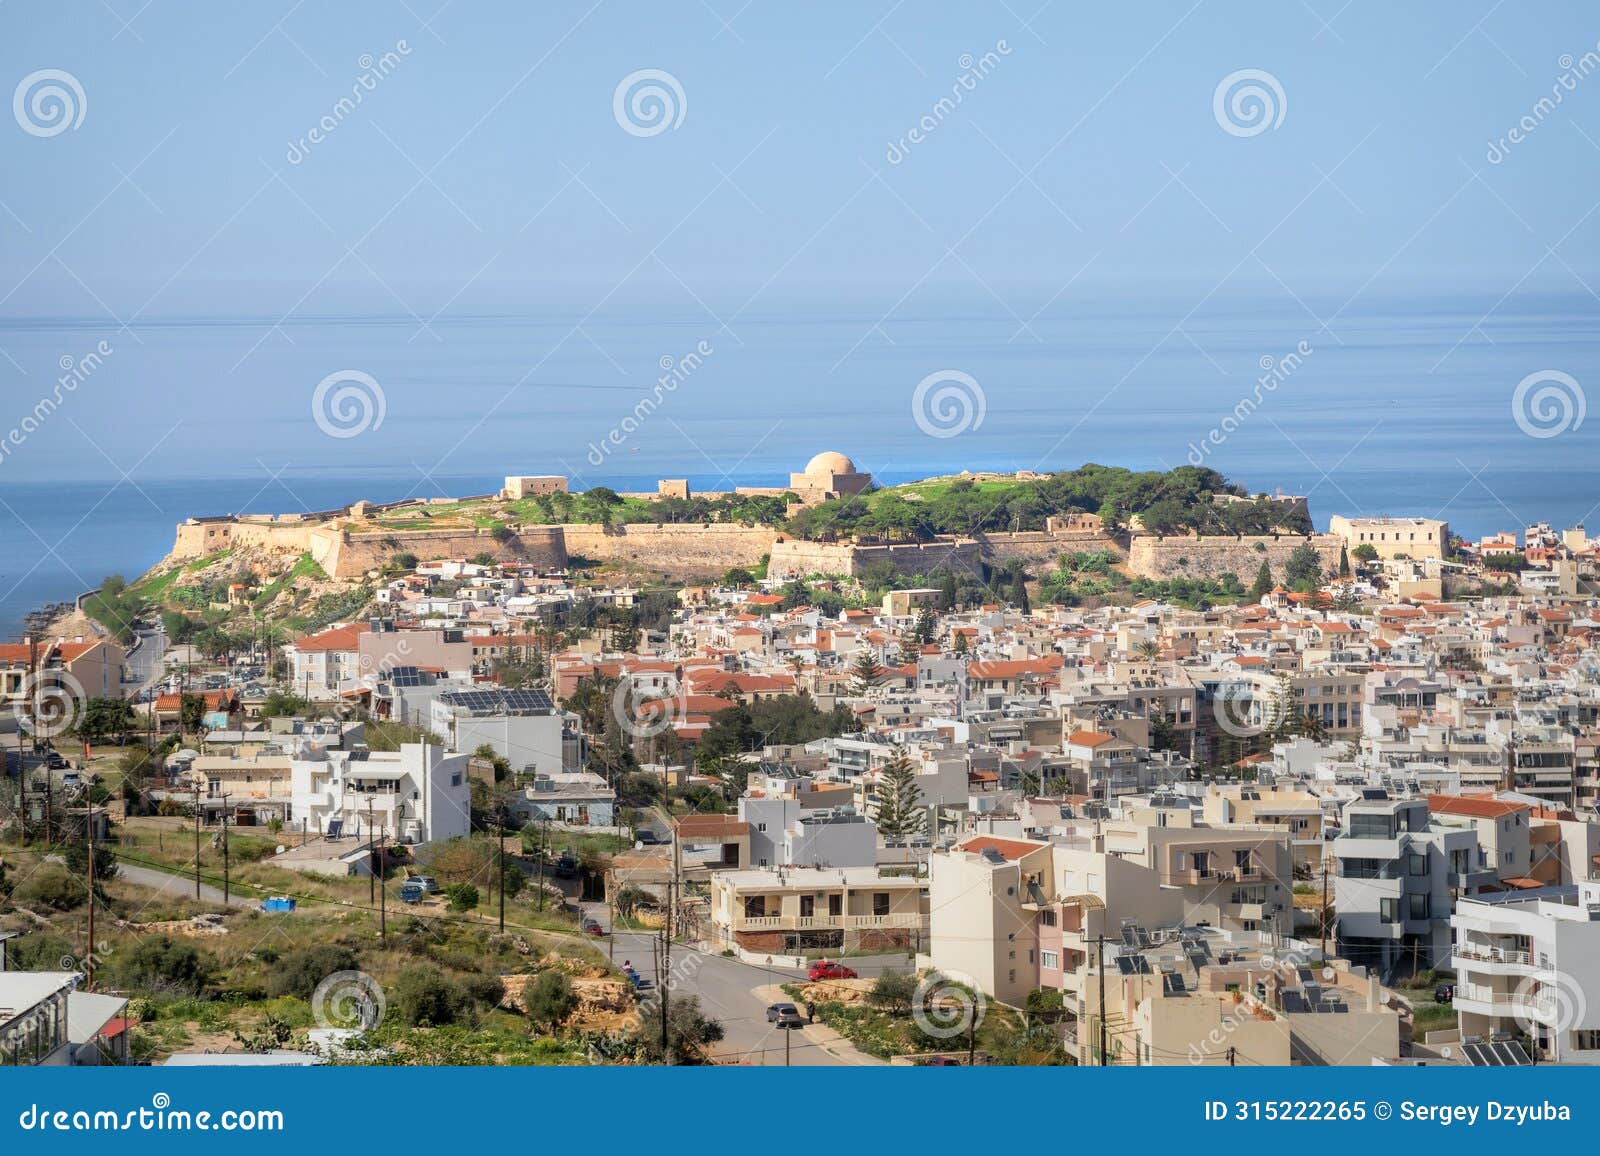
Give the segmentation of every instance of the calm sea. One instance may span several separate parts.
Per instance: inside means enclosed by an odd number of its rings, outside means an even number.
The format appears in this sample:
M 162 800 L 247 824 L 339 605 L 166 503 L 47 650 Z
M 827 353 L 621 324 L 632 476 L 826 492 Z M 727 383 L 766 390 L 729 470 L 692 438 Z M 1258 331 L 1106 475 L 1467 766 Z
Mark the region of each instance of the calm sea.
M 1395 299 L 1338 314 L 1343 298 L 1216 296 L 1192 316 L 1190 301 L 1077 298 L 1023 324 L 1000 310 L 936 315 L 814 310 L 767 316 L 651 315 L 562 313 L 438 320 L 425 330 L 409 317 L 285 322 L 227 318 L 154 322 L 123 334 L 92 321 L 0 321 L 2 433 L 49 393 L 67 358 L 78 364 L 103 340 L 111 351 L 22 442 L 0 455 L 0 634 L 11 636 L 25 610 L 90 589 L 107 573 L 140 574 L 170 547 L 174 524 L 191 515 L 324 509 L 354 500 L 489 492 L 506 473 L 567 473 L 577 485 L 650 488 L 658 477 L 685 477 L 698 488 L 781 483 L 819 449 L 839 449 L 886 482 L 962 469 L 1063 469 L 1090 461 L 1152 469 L 1200 460 L 1251 488 L 1307 493 L 1319 525 L 1335 513 L 1440 515 L 1471 536 L 1539 521 L 1600 524 L 1599 417 L 1581 423 L 1572 409 L 1559 436 L 1541 437 L 1538 419 L 1517 423 L 1513 395 L 1528 375 L 1556 370 L 1591 388 L 1600 386 L 1600 312 L 1590 297 L 1527 297 L 1495 307 L 1497 294 Z M 355 437 L 330 437 L 312 418 L 317 383 L 341 369 L 365 372 L 382 388 L 383 418 Z M 981 411 L 948 411 L 959 433 L 912 412 L 917 383 L 944 370 L 966 373 L 981 393 Z M 637 424 L 629 417 L 644 397 L 656 403 Z M 655 385 L 666 364 L 679 367 L 668 388 Z

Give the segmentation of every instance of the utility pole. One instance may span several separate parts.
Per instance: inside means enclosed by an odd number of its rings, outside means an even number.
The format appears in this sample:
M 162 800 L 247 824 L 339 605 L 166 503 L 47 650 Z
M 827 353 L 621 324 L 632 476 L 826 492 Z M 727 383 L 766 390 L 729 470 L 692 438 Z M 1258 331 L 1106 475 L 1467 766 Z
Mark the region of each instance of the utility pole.
M 376 849 L 373 842 L 373 834 L 375 830 L 373 823 L 373 802 L 369 795 L 367 807 L 367 816 L 368 820 L 367 831 L 369 842 L 369 908 L 376 903 L 376 882 L 377 878 L 374 863 L 376 856 Z
M 379 881 L 378 893 L 380 910 L 380 940 L 386 947 L 386 890 Z M 380 874 L 385 873 L 386 863 L 386 827 L 380 835 L 378 856 Z
M 608 952 L 609 960 L 614 964 L 616 938 L 614 881 L 608 869 L 606 881 L 606 886 L 608 913 Z
M 1230 1045 L 1227 1050 L 1227 1058 L 1228 1066 L 1232 1067 L 1236 1066 L 1236 1048 Z
M 791 1066 L 791 1038 L 794 1028 L 787 1026 L 784 1027 L 785 1050 L 785 1066 Z
M 505 826 L 505 815 L 504 802 L 497 804 L 497 856 L 499 871 L 499 932 L 503 935 L 505 926 L 505 853 L 504 848 Z
M 670 958 L 670 937 L 664 928 L 662 938 L 662 955 L 658 960 L 656 982 L 659 995 L 661 1041 L 664 1065 L 672 1066 L 669 1037 L 668 1001 Z
M 88 904 L 87 944 L 84 956 L 85 978 L 85 991 L 92 991 L 94 975 L 95 931 L 95 865 L 96 849 L 94 836 L 93 805 L 89 804 L 85 810 L 86 837 L 88 848 L 87 884 Z
M 221 818 L 221 846 L 223 859 L 224 899 L 225 906 L 231 906 L 230 868 L 228 826 L 231 794 L 222 795 L 224 805 Z
M 1329 920 L 1328 905 L 1328 847 L 1324 844 L 1321 857 L 1322 863 L 1322 901 L 1319 921 L 1321 930 L 1321 947 L 1322 959 L 1325 965 L 1327 958 L 1327 937 Z
M 1103 933 L 1096 937 L 1096 959 L 1098 980 L 1099 1034 L 1100 1066 L 1108 1066 L 1108 1039 L 1105 1004 L 1104 948 L 1105 938 Z
M 976 1030 L 977 1026 L 977 1010 L 975 1004 L 968 1008 L 967 1022 L 968 1032 L 968 1067 L 975 1067 Z
M 194 840 L 195 862 L 194 868 L 195 896 L 196 901 L 200 901 L 201 893 L 201 813 L 199 787 L 197 783 L 192 788 L 194 800 L 193 806 L 195 822 L 194 829 Z
M 537 902 L 538 910 L 543 912 L 545 904 L 545 888 L 544 883 L 545 861 L 547 851 L 548 825 L 548 820 L 541 815 L 538 861 L 538 893 Z
M 19 726 L 17 734 L 19 809 L 19 815 L 21 826 L 21 841 L 25 846 L 29 841 L 26 789 L 27 784 L 23 738 L 24 730 Z

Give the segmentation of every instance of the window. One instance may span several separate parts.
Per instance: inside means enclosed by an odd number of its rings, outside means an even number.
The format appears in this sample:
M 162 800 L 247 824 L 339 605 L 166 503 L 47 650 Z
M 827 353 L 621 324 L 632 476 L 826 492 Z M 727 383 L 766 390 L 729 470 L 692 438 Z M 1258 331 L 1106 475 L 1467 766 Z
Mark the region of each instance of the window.
M 840 916 L 843 912 L 843 898 L 842 894 L 830 894 L 828 897 L 828 914 L 831 916 Z
M 1040 962 L 1042 967 L 1046 969 L 1055 969 L 1059 968 L 1059 955 L 1056 951 L 1044 950 L 1040 954 Z
M 815 900 L 814 896 L 808 895 L 802 895 L 799 900 L 800 906 L 800 916 L 804 918 L 809 918 L 814 916 L 815 912 Z
M 1391 898 L 1380 899 L 1380 921 L 1387 924 L 1398 923 L 1398 900 Z
M 1039 913 L 1040 924 L 1043 926 L 1054 927 L 1057 925 L 1057 918 L 1055 910 L 1044 910 Z
M 1600 1030 L 1591 1029 L 1573 1031 L 1573 1049 L 1578 1050 L 1600 1050 Z
M 1244 849 L 1236 849 L 1234 855 L 1235 867 L 1241 871 L 1248 872 L 1251 868 L 1251 851 L 1248 848 Z
M 1411 852 L 1408 856 L 1408 874 L 1412 876 L 1425 876 L 1429 873 L 1426 853 Z
M 890 897 L 888 893 L 878 892 L 872 894 L 872 913 L 876 916 L 887 916 L 890 912 Z
M 1430 918 L 1430 896 L 1426 893 L 1414 893 L 1409 896 L 1409 918 L 1413 920 L 1425 920 Z

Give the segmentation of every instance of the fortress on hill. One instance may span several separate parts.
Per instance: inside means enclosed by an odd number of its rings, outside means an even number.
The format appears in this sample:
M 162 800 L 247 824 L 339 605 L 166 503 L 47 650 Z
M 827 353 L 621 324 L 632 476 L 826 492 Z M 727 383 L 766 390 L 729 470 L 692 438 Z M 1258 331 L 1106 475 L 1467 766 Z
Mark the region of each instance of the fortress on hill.
M 297 514 L 196 517 L 179 524 L 169 562 L 193 561 L 228 551 L 244 551 L 289 559 L 309 555 L 332 578 L 351 580 L 386 566 L 396 554 L 412 554 L 420 561 L 473 557 L 481 554 L 549 569 L 565 568 L 572 559 L 635 564 L 684 580 L 713 578 L 733 566 L 752 567 L 766 558 L 771 577 L 860 576 L 872 564 L 886 561 L 903 573 L 920 574 L 943 568 L 976 572 L 1013 560 L 1047 564 L 1063 552 L 1108 551 L 1124 561 L 1131 576 L 1213 578 L 1230 571 L 1247 580 L 1265 560 L 1279 573 L 1296 547 L 1309 541 L 1328 570 L 1336 569 L 1346 538 L 1333 534 L 1194 537 L 1107 533 L 1093 513 L 1051 518 L 1045 530 L 982 534 L 917 543 L 878 544 L 798 540 L 775 528 L 726 523 L 518 524 L 509 510 L 506 529 L 490 530 L 463 520 L 451 525 L 450 508 L 465 503 L 507 503 L 568 489 L 567 478 L 556 475 L 508 476 L 500 493 L 455 499 L 413 499 L 381 505 L 362 501 L 343 508 Z M 790 510 L 865 491 L 873 480 L 847 456 L 831 451 L 818 454 L 782 488 L 739 487 L 737 495 L 791 496 Z M 655 492 L 624 497 L 691 497 L 686 480 L 662 479 Z M 420 525 L 437 516 L 439 527 Z

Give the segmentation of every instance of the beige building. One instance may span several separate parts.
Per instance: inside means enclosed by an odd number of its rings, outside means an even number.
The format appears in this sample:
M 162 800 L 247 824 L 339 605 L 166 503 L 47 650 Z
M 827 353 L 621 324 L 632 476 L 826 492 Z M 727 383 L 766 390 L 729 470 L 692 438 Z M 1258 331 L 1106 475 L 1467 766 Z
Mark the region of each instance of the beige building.
M 716 943 L 757 954 L 795 954 L 813 951 L 840 952 L 917 949 L 927 939 L 929 914 L 928 886 L 916 877 L 882 875 L 876 866 L 836 868 L 784 867 L 779 869 L 719 871 L 711 877 L 711 920 Z
M 1344 539 L 1348 550 L 1353 553 L 1359 545 L 1369 545 L 1375 549 L 1378 557 L 1386 560 L 1402 557 L 1414 559 L 1444 557 L 1449 535 L 1448 523 L 1438 519 L 1373 517 L 1349 518 L 1336 514 L 1330 519 L 1329 532 Z
M 1292 859 L 1288 831 L 1276 826 L 1209 826 L 1197 820 L 1187 802 L 1174 806 L 1132 807 L 1128 817 L 1104 824 L 1104 849 L 1157 871 L 1164 886 L 1177 888 L 1183 897 L 1185 920 L 1228 930 L 1289 932 L 1292 928 Z
M 534 496 L 568 491 L 568 480 L 565 476 L 551 475 L 535 475 L 531 476 L 507 476 L 500 496 L 505 499 L 516 500 Z
M 851 459 L 837 452 L 828 451 L 815 455 L 809 462 L 803 472 L 791 474 L 789 488 L 800 500 L 802 504 L 809 505 L 833 498 L 853 496 L 865 490 L 872 482 L 872 474 L 859 471 Z
M 1304 875 L 1317 876 L 1321 870 L 1324 842 L 1324 819 L 1319 798 L 1306 791 L 1263 788 L 1248 783 L 1210 786 L 1203 801 L 1203 819 L 1210 826 L 1251 825 L 1283 828 L 1287 833 L 1294 866 Z

